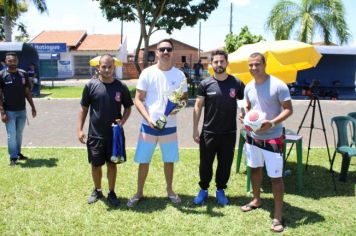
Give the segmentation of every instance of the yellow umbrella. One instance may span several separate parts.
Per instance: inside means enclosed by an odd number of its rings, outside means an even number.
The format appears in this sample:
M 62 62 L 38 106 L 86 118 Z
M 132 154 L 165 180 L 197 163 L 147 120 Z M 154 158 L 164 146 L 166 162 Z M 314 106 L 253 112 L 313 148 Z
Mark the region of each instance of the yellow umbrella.
M 98 57 L 92 58 L 89 62 L 90 66 L 93 66 L 94 67 L 99 65 L 99 63 L 101 56 L 96 56 Z M 119 67 L 123 66 L 123 65 L 122 61 L 116 58 L 116 57 L 112 57 L 114 58 L 115 66 Z
M 232 74 L 242 80 L 246 85 L 252 78 L 248 66 L 248 58 L 252 53 L 257 52 L 264 54 L 266 61 L 266 72 L 277 77 L 287 83 L 292 83 L 296 81 L 297 71 L 315 67 L 320 60 L 321 56 L 312 45 L 297 41 L 289 40 L 281 40 L 279 41 L 263 41 L 253 44 L 244 45 L 234 52 L 229 55 L 229 65 L 227 68 L 227 73 Z M 212 69 L 210 69 L 211 73 Z

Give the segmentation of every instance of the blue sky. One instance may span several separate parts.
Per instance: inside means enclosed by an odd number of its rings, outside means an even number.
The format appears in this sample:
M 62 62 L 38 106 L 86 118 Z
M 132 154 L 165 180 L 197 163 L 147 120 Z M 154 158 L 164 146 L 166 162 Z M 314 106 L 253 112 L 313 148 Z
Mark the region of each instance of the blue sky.
M 49 14 L 40 14 L 31 6 L 28 12 L 23 15 L 20 20 L 27 25 L 31 39 L 44 30 L 85 30 L 90 34 L 121 34 L 121 23 L 117 20 L 110 22 L 106 20 L 98 6 L 98 3 L 90 0 L 47 0 L 47 4 L 49 9 Z M 265 29 L 265 23 L 272 6 L 279 0 L 220 0 L 219 7 L 210 16 L 208 20 L 201 22 L 201 49 L 207 51 L 224 45 L 224 39 L 230 28 L 230 3 L 233 2 L 233 33 L 236 34 L 240 32 L 241 27 L 247 25 L 252 33 L 262 35 L 265 39 L 273 40 L 273 35 Z M 155 43 L 163 38 L 170 37 L 199 48 L 199 25 L 192 27 L 186 27 L 180 30 L 175 30 L 171 36 L 161 31 L 159 31 L 153 34 L 150 40 L 150 44 Z M 356 0 L 343 0 L 346 11 L 346 21 L 353 36 L 348 44 L 356 46 L 356 14 L 351 15 L 356 11 Z M 127 38 L 129 52 L 133 52 L 137 45 L 139 34 L 139 23 L 124 23 L 123 31 Z M 314 41 L 321 41 L 317 37 Z

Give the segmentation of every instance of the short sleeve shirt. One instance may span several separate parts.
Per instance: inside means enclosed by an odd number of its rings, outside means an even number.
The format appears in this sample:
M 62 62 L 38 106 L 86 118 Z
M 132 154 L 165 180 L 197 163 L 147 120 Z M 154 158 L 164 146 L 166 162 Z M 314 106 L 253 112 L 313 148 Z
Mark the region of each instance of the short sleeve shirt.
M 139 78 L 136 88 L 146 92 L 145 107 L 151 119 L 155 121 L 159 119 L 164 114 L 167 102 L 168 102 L 168 97 L 172 94 L 174 90 L 180 89 L 184 92 L 187 92 L 187 86 L 186 79 L 184 73 L 180 70 L 174 67 L 167 71 L 163 71 L 159 69 L 155 64 L 143 70 Z M 167 123 L 166 127 L 176 127 L 176 115 L 169 115 L 167 118 Z M 142 124 L 148 124 L 144 119 Z
M 28 74 L 23 70 L 19 69 L 14 73 L 10 73 L 6 70 L 2 70 L 0 73 L 0 86 L 3 92 L 4 96 L 4 109 L 11 111 L 20 111 L 26 109 L 25 90 L 26 88 L 30 88 L 30 83 L 28 78 Z
M 282 103 L 291 99 L 289 90 L 287 86 L 284 82 L 277 78 L 270 75 L 262 84 L 256 84 L 254 80 L 250 81 L 246 86 L 245 91 L 245 98 L 251 105 L 251 109 L 259 110 L 266 114 L 266 120 L 272 120 L 282 112 Z M 264 140 L 268 139 L 277 138 L 282 135 L 283 125 L 278 123 L 274 128 L 269 129 L 264 132 L 252 132 L 250 133 L 253 138 Z
M 210 77 L 203 80 L 198 87 L 197 96 L 204 97 L 204 106 L 205 104 L 204 112 L 203 131 L 208 133 L 219 134 L 231 133 L 236 132 L 237 124 L 237 99 L 243 99 L 244 89 L 244 84 L 238 79 L 230 75 L 223 81 L 216 80 L 214 77 Z
M 89 130 L 88 135 L 93 138 L 104 139 L 112 138 L 112 129 L 111 124 L 117 119 L 122 119 L 122 112 L 121 114 L 122 107 L 127 108 L 131 107 L 133 104 L 133 102 L 128 89 L 126 85 L 115 79 L 112 83 L 104 83 L 99 79 L 91 79 L 85 86 L 83 92 L 81 101 L 81 105 L 86 107 L 90 107 L 90 115 Z

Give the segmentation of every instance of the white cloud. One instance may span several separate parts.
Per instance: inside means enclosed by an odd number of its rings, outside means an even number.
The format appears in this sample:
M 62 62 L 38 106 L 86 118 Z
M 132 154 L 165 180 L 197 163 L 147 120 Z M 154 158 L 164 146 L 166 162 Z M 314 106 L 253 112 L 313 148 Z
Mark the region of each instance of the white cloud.
M 250 0 L 231 0 L 232 2 L 233 3 L 238 5 L 239 6 L 245 6 L 250 4 Z

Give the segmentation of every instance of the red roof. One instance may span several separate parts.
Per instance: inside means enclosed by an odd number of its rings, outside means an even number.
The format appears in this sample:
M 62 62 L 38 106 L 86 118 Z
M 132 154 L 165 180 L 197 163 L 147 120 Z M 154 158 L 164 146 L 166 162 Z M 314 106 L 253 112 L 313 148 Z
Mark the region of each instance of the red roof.
M 121 45 L 121 35 L 112 35 L 98 34 L 95 34 L 91 35 L 87 35 L 87 36 L 82 43 L 76 50 L 81 51 L 97 50 L 108 51 L 119 50 L 119 49 Z
M 32 38 L 31 43 L 66 43 L 68 47 L 77 47 L 78 45 L 83 39 L 86 35 L 86 31 L 43 31 L 33 39 Z

